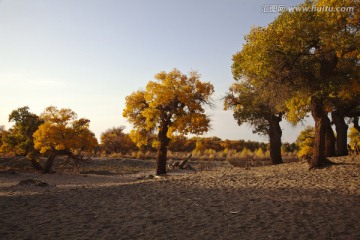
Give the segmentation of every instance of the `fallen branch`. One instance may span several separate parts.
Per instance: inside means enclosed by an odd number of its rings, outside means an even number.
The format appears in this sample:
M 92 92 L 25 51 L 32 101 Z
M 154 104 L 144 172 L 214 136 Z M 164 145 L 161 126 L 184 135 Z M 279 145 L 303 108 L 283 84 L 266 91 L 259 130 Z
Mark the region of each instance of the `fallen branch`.
M 187 158 L 181 161 L 175 161 L 172 163 L 168 165 L 169 169 L 173 169 L 177 168 L 182 169 L 193 169 L 189 163 L 188 163 L 192 156 L 192 154 L 190 154 Z

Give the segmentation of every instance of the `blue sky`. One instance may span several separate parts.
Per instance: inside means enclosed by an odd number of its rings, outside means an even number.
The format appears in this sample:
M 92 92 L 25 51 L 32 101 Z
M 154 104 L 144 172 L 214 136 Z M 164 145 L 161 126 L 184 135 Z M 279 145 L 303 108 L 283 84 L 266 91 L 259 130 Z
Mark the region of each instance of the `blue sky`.
M 131 126 L 122 116 L 126 96 L 137 90 L 144 88 L 157 72 L 164 70 L 169 71 L 176 68 L 185 73 L 196 69 L 202 76 L 202 80 L 212 82 L 215 87 L 214 101 L 217 107 L 208 111 L 212 119 L 212 130 L 205 136 L 217 136 L 223 139 L 238 139 L 268 141 L 253 133 L 248 125 L 238 126 L 230 111 L 224 111 L 222 100 L 229 86 L 234 82 L 231 73 L 232 55 L 241 50 L 244 36 L 252 26 L 265 26 L 275 18 L 277 13 L 262 13 L 262 7 L 267 4 L 283 4 L 284 2 L 273 0 L 252 1 L 230 0 L 30 0 L 0 0 L 0 124 L 9 128 L 8 115 L 12 110 L 27 105 L 33 113 L 39 114 L 48 106 L 53 105 L 59 108 L 71 108 L 81 117 L 85 117 L 91 120 L 91 129 L 98 136 L 107 129 L 115 126 L 126 125 L 126 131 L 130 131 Z M 294 141 L 302 127 L 294 128 L 284 121 L 282 125 L 283 131 L 283 141 Z M 287 6 L 296 5 L 302 1 L 287 1 Z

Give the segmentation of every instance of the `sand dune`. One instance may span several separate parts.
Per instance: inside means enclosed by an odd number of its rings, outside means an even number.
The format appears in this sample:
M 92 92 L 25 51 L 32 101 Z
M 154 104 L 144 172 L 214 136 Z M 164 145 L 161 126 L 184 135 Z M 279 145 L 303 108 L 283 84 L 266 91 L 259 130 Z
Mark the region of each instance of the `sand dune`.
M 289 163 L 277 166 L 270 166 L 246 169 L 223 165 L 209 171 L 200 171 L 183 174 L 170 173 L 167 177 L 147 178 L 148 173 L 102 175 L 69 173 L 46 175 L 5 171 L 0 173 L 0 239 L 360 239 L 360 158 L 344 157 L 331 159 L 338 164 L 329 167 L 309 172 L 306 162 Z M 34 184 L 19 185 L 20 180 L 33 179 L 50 184 L 46 187 Z

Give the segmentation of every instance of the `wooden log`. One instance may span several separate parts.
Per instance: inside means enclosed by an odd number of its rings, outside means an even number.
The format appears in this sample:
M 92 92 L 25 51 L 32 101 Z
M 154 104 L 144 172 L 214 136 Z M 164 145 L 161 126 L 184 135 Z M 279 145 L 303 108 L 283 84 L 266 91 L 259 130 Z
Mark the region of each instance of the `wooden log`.
M 181 161 L 178 167 L 181 169 L 184 169 L 185 164 L 191 159 L 192 155 L 192 152 L 185 160 Z

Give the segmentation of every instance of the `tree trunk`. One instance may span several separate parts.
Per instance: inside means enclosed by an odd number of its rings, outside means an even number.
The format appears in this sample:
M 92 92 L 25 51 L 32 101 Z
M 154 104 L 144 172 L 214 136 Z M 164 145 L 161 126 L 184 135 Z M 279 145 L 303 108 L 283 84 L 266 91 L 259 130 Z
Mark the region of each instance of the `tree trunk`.
M 333 130 L 331 126 L 331 122 L 328 116 L 325 114 L 326 127 L 325 140 L 325 157 L 331 157 L 336 156 L 335 146 L 336 144 L 336 138 Z
M 30 161 L 32 165 L 38 172 L 42 172 L 43 171 L 43 167 L 41 165 L 38 161 L 34 159 L 30 159 Z
M 168 128 L 167 124 L 160 129 L 160 130 L 158 134 L 159 146 L 157 152 L 157 164 L 156 175 L 161 175 L 166 174 L 166 170 L 167 154 L 167 150 L 170 140 L 167 136 Z
M 310 169 L 314 169 L 319 167 L 325 163 L 326 162 L 325 151 L 325 145 L 326 123 L 326 117 L 327 117 L 323 109 L 323 100 L 315 97 L 312 97 L 310 106 L 312 115 L 314 119 L 315 123 L 315 127 L 314 148 L 314 153 L 312 158 L 310 161 Z
M 45 165 L 43 169 L 42 173 L 45 174 L 51 173 L 52 169 L 52 166 L 54 161 L 56 157 L 56 154 L 55 153 L 51 153 L 47 160 L 46 159 Z
M 273 115 L 269 120 L 269 131 L 270 151 L 270 159 L 272 164 L 274 165 L 283 163 L 282 157 L 281 154 L 281 150 L 282 142 L 281 144 L 282 131 L 280 126 L 281 116 L 280 117 Z
M 347 144 L 347 136 L 348 126 L 345 121 L 345 117 L 341 110 L 337 110 L 333 112 L 332 113 L 332 117 L 333 121 L 335 124 L 337 136 L 336 141 L 336 155 L 339 156 L 344 156 L 348 155 Z

